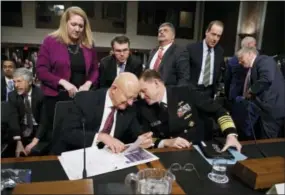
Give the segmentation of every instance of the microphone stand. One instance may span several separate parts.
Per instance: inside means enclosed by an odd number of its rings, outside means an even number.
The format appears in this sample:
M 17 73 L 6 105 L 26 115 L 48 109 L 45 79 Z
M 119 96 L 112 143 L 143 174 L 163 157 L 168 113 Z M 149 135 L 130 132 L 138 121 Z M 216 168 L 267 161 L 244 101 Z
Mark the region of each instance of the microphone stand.
M 82 118 L 83 134 L 83 171 L 82 173 L 83 179 L 87 178 L 86 163 L 86 149 L 85 138 L 86 134 L 85 127 L 85 118 Z

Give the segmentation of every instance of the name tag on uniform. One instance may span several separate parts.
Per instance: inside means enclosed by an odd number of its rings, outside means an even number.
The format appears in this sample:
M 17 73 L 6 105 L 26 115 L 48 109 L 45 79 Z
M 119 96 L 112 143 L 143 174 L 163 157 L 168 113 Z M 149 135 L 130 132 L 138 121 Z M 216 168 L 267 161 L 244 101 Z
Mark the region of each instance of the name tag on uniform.
M 157 121 L 155 121 L 150 124 L 151 127 L 154 127 L 162 124 L 163 123 L 159 120 Z

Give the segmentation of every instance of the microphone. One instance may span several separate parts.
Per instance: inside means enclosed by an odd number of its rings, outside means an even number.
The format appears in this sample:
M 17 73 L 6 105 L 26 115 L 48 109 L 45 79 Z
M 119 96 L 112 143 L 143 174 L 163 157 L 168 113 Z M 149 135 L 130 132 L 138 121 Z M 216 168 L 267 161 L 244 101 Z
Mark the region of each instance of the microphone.
M 78 94 L 79 94 L 81 93 L 76 93 L 75 97 L 74 97 L 73 101 L 75 105 L 81 113 L 82 115 L 81 121 L 83 134 L 83 170 L 82 175 L 83 179 L 87 178 L 86 161 L 86 140 L 85 142 L 86 138 L 86 131 L 85 126 L 86 120 L 84 116 L 85 116 L 82 110 L 79 106 L 76 100 L 78 98 Z
M 260 107 L 260 104 L 259 106 L 257 105 L 253 102 L 255 100 L 248 100 L 243 97 L 244 96 L 239 96 L 237 97 L 236 98 L 236 102 L 244 104 L 247 108 L 249 121 L 250 125 L 251 132 L 253 136 L 255 145 L 256 147 L 264 158 L 268 157 L 267 156 L 264 151 L 262 151 L 257 142 L 256 136 L 255 133 L 252 122 L 252 117 L 250 112 L 252 111 L 252 107 L 254 107 L 255 113 L 256 111 L 259 115 L 263 115 L 262 110 Z
M 83 174 L 82 172 L 83 179 L 87 178 L 86 163 L 86 148 L 85 139 L 86 135 L 85 124 L 85 118 L 83 117 L 81 121 L 82 122 L 83 132 Z

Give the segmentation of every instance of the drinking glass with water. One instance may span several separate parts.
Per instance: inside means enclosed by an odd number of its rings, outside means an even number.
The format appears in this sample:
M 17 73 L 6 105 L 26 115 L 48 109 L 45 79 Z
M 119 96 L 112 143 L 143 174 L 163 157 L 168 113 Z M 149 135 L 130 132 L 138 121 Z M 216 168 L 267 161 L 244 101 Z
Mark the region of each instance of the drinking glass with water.
M 219 158 L 215 158 L 213 161 L 212 166 L 212 170 L 208 175 L 209 179 L 217 183 L 226 183 L 230 180 L 229 179 L 226 174 L 227 169 L 228 161 L 227 159 Z

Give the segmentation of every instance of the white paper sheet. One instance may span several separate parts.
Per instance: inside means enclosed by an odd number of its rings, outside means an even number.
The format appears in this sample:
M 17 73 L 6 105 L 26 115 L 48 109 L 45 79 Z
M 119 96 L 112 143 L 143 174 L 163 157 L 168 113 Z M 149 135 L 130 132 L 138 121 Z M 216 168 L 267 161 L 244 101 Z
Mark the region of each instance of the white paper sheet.
M 109 150 L 105 148 L 100 150 L 96 147 L 90 147 L 86 149 L 86 165 L 87 177 L 89 177 L 126 168 L 134 166 L 156 160 L 159 158 L 147 151 L 141 148 L 138 148 L 131 151 L 118 154 L 114 154 Z M 83 149 L 72 151 L 62 153 L 58 158 L 66 174 L 70 180 L 82 179 L 83 163 Z

